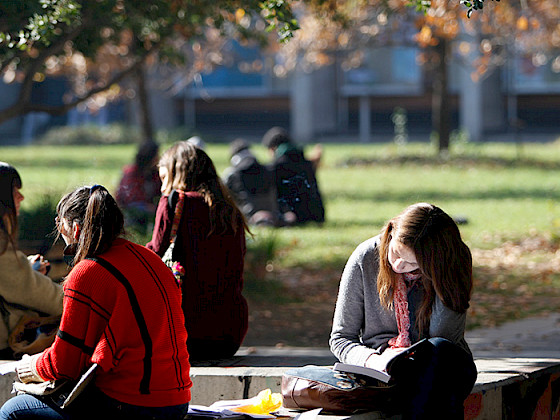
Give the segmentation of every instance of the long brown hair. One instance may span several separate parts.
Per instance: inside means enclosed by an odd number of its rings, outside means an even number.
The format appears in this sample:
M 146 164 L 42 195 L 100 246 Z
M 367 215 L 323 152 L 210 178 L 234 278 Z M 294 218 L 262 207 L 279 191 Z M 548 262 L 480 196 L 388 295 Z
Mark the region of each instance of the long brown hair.
M 16 169 L 11 165 L 4 162 L 0 162 L 0 228 L 7 236 L 7 240 L 2 250 L 0 248 L 0 256 L 5 252 L 10 242 L 15 249 L 15 243 L 17 238 L 18 224 L 17 213 L 14 200 L 14 188 L 22 188 L 22 181 L 20 176 Z
M 209 234 L 221 234 L 232 231 L 236 233 L 240 223 L 244 230 L 250 232 L 244 216 L 235 203 L 229 192 L 217 174 L 214 164 L 206 152 L 186 140 L 175 144 L 165 151 L 160 159 L 159 166 L 166 168 L 168 175 L 167 188 L 162 192 L 168 196 L 173 190 L 198 192 L 202 195 L 209 208 L 211 225 Z
M 389 221 L 382 231 L 379 250 L 380 258 L 380 266 L 377 284 L 381 302 L 386 307 L 390 307 L 393 302 L 393 293 L 396 283 L 397 275 L 390 266 L 388 259 L 389 243 L 393 238 L 414 251 L 420 271 L 425 292 L 423 301 L 417 313 L 418 325 L 421 332 L 427 328 L 435 296 L 437 295 L 447 307 L 457 312 L 464 313 L 468 309 L 472 288 L 472 257 L 469 248 L 462 240 L 458 227 L 451 217 L 438 207 L 427 203 L 418 203 L 408 207 L 404 212 Z
M 81 187 L 64 196 L 57 205 L 57 228 L 60 234 L 64 228 L 63 221 L 66 220 L 72 231 L 75 222 L 80 228 L 73 265 L 78 263 L 85 258 L 101 254 L 109 249 L 114 241 L 124 232 L 124 217 L 116 202 L 109 192 L 103 186 L 95 185 L 91 187 Z

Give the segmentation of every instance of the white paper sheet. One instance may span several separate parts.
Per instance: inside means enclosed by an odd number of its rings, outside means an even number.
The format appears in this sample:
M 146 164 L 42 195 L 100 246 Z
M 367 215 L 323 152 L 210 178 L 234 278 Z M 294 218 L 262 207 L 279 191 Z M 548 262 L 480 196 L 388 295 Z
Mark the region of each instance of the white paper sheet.
M 317 416 L 318 416 L 322 409 L 323 408 L 316 408 L 318 409 L 309 410 L 297 415 L 294 420 L 316 420 Z
M 225 419 L 233 417 L 250 417 L 256 419 L 273 419 L 276 417 L 273 415 L 269 415 L 251 414 L 236 412 L 227 409 L 226 407 L 233 408 L 229 401 L 220 406 L 220 402 L 213 404 L 209 407 L 198 405 L 189 405 L 189 414 L 197 415 L 207 415 L 216 418 L 221 418 Z
M 12 362 L 0 363 L 0 375 L 2 375 L 15 372 L 15 369 L 19 361 L 14 361 Z

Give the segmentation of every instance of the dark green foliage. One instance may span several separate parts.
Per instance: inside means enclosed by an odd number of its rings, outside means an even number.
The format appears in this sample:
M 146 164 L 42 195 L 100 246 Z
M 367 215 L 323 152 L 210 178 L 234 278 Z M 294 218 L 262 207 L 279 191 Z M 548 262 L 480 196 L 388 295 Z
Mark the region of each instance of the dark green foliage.
M 473 11 L 478 10 L 482 10 L 484 6 L 484 0 L 461 0 L 461 3 L 467 7 L 467 15 L 470 19 L 470 15 L 471 16 Z M 499 2 L 501 0 L 494 0 L 492 1 L 497 1 Z
M 116 124 L 105 126 L 90 125 L 76 126 L 66 126 L 56 127 L 50 130 L 43 136 L 37 140 L 37 143 L 48 145 L 98 145 L 121 144 L 139 143 L 140 137 L 139 129 Z
M 37 205 L 28 210 L 22 209 L 18 218 L 19 224 L 19 240 L 35 248 L 36 253 L 44 253 L 53 243 L 56 236 L 53 234 L 55 227 L 56 206 L 60 197 L 53 194 L 45 193 L 41 198 Z
M 264 27 L 277 32 L 280 41 L 289 40 L 298 26 L 291 8 L 291 3 L 283 0 L 220 0 L 152 0 L 148 1 L 128 0 L 22 0 L 0 2 L 0 76 L 8 72 L 10 80 L 15 80 L 16 70 L 21 87 L 18 99 L 0 111 L 0 123 L 31 112 L 46 112 L 53 115 L 61 114 L 91 97 L 116 85 L 135 72 L 150 56 L 158 58 L 161 62 L 179 64 L 185 60 L 181 49 L 187 43 L 204 38 L 208 29 L 216 29 L 229 37 L 255 38 L 263 42 L 263 26 L 257 25 L 257 21 L 264 23 Z M 32 85 L 36 77 L 42 73 L 53 73 L 51 58 L 66 57 L 56 71 L 60 74 L 74 74 L 81 71 L 79 79 L 84 81 L 72 95 L 65 95 L 65 104 L 61 106 L 34 103 L 31 96 Z M 87 69 L 83 66 L 69 66 L 75 57 L 81 56 L 106 69 Z M 105 48 L 103 62 L 96 62 L 102 46 L 112 48 Z M 243 15 L 250 16 L 252 22 L 248 25 L 237 18 Z

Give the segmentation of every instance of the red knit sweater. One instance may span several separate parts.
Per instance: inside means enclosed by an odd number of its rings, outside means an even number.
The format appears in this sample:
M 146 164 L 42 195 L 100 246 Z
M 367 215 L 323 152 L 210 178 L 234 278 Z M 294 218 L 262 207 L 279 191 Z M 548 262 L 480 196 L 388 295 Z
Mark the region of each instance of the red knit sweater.
M 96 258 L 83 260 L 72 269 L 65 283 L 64 309 L 59 333 L 54 343 L 37 361 L 37 371 L 44 379 L 77 378 L 92 362 L 100 365 L 96 379 L 96 386 L 107 395 L 122 402 L 135 405 L 159 407 L 182 404 L 190 401 L 190 388 L 192 384 L 189 375 L 190 367 L 186 345 L 186 333 L 181 305 L 181 293 L 173 275 L 156 254 L 141 246 L 119 238 L 109 250 Z M 121 274 L 115 272 L 115 266 Z

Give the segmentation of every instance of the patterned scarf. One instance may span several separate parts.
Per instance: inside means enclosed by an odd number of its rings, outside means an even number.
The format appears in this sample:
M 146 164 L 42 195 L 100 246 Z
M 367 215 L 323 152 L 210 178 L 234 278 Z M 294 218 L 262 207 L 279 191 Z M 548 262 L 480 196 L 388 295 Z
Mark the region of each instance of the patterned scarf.
M 396 319 L 399 333 L 397 337 L 394 337 L 389 340 L 389 344 L 392 348 L 405 347 L 411 346 L 411 341 L 409 335 L 410 321 L 407 296 L 408 290 L 414 286 L 421 276 L 420 274 L 404 273 L 401 275 L 397 276 L 397 282 L 393 298 Z

